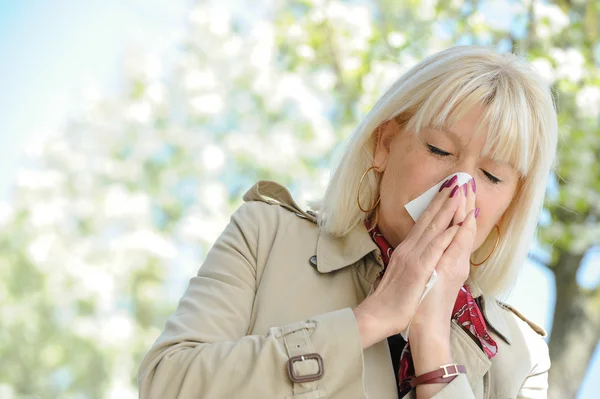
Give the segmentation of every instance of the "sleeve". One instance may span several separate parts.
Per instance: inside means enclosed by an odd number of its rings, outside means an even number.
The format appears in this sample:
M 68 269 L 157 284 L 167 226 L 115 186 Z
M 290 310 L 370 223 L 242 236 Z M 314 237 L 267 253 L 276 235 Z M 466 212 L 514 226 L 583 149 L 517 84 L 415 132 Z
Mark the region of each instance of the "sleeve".
M 460 374 L 432 397 L 432 399 L 452 399 L 456 398 L 469 399 L 475 399 L 475 397 L 472 389 L 465 374 Z
M 534 340 L 528 345 L 534 360 L 534 364 L 529 374 L 521 386 L 517 398 L 538 399 L 547 399 L 548 381 L 548 374 L 551 364 L 548 346 L 546 342 L 540 337 L 536 336 Z
M 265 397 L 315 399 L 323 397 L 364 398 L 363 355 L 357 323 L 352 308 L 344 308 L 285 325 L 272 327 L 263 335 L 247 335 L 257 287 L 257 257 L 260 249 L 259 238 L 270 235 L 261 229 L 258 221 L 274 217 L 274 206 L 256 202 L 249 202 L 242 205 L 232 216 L 230 222 L 208 253 L 196 276 L 192 279 L 174 314 L 169 317 L 162 333 L 142 361 L 137 375 L 141 399 L 160 398 L 256 398 Z M 293 356 L 305 355 L 316 352 L 322 359 L 323 375 L 318 380 L 309 382 L 293 382 L 288 374 L 288 360 Z M 317 359 L 301 358 L 291 366 L 296 377 L 315 374 L 319 368 Z M 261 259 L 268 256 L 268 248 L 260 254 Z M 261 225 L 277 225 L 265 222 Z

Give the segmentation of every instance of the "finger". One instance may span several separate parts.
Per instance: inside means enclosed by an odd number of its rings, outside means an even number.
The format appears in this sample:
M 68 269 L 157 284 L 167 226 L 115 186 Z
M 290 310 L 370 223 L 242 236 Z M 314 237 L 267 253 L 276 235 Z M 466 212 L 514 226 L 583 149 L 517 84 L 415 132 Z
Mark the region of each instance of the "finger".
M 466 205 L 466 211 L 467 213 L 474 209 L 476 204 L 476 185 L 475 178 L 474 178 L 469 181 L 468 186 L 468 191 Z
M 459 227 L 459 231 L 456 234 L 446 250 L 443 257 L 438 264 L 438 269 L 442 273 L 454 273 L 458 270 L 451 270 L 458 264 L 463 264 L 468 266 L 469 262 L 468 261 L 472 252 L 477 231 L 477 228 L 475 215 L 476 209 L 469 212 L 463 223 L 459 226 L 452 226 L 455 227 Z
M 458 177 L 455 175 L 448 179 L 442 184 L 441 189 L 436 195 L 431 202 L 417 220 L 411 230 L 407 238 L 408 241 L 412 239 L 416 242 L 418 241 L 427 227 L 443 207 L 450 199 L 449 195 L 453 188 Z
M 465 219 L 467 214 L 473 210 L 474 210 L 475 206 L 475 202 L 476 196 L 473 191 L 472 185 L 473 179 L 472 179 L 465 185 L 466 189 L 465 207 L 464 209 L 465 213 L 465 217 L 464 217 L 456 224 L 461 224 L 463 223 Z
M 431 273 L 435 269 L 442 256 L 457 234 L 460 229 L 460 226 L 452 226 L 443 232 L 429 243 L 426 248 L 422 252 L 419 261 L 419 265 L 424 265 L 422 266 L 430 265 L 431 269 Z
M 463 184 L 458 188 L 457 194 L 460 194 L 460 203 L 455 213 L 452 221 L 452 225 L 456 225 L 464 220 L 467 213 L 466 206 L 466 196 L 468 192 L 467 189 L 467 184 Z
M 476 197 L 475 193 L 474 178 L 470 179 L 462 188 L 462 192 L 465 196 L 466 202 L 465 200 L 465 205 L 463 209 L 459 208 L 459 209 L 453 220 L 453 224 L 458 224 L 464 221 L 465 218 L 468 213 L 475 208 L 475 203 Z
M 450 194 L 445 190 L 448 197 L 437 212 L 430 220 L 428 215 L 429 224 L 423 227 L 419 225 L 419 228 L 411 238 L 413 241 L 411 246 L 418 254 L 425 249 L 430 243 L 447 229 L 456 211 L 461 205 L 461 200 L 457 185 L 456 184 L 450 193 Z M 451 198 L 452 192 L 454 194 Z

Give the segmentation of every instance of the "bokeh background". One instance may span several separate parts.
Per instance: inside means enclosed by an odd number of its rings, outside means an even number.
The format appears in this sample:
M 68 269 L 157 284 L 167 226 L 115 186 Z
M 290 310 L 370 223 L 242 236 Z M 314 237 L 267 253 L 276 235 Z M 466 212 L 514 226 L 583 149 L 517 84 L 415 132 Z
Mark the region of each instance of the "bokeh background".
M 600 398 L 600 128 L 600 0 L 520 1 L 498 0 L 252 0 L 167 0 L 0 1 L 0 328 L 0 398 L 135 398 L 137 365 L 158 335 L 206 253 L 241 201 L 241 196 L 257 179 L 270 178 L 286 185 L 301 202 L 319 197 L 326 185 L 330 164 L 341 144 L 390 83 L 423 57 L 454 44 L 482 44 L 524 55 L 553 86 L 559 110 L 561 140 L 559 171 L 552 175 L 538 237 L 517 284 L 506 300 L 548 330 L 552 361 L 550 398 Z

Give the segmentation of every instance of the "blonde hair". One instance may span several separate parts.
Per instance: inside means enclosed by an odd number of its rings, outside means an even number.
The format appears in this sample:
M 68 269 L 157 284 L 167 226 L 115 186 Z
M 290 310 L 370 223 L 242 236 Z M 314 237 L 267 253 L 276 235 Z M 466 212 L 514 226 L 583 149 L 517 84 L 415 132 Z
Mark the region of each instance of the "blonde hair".
M 352 133 L 338 162 L 334 169 L 324 196 L 320 203 L 318 221 L 320 228 L 332 236 L 344 236 L 373 213 L 366 214 L 359 209 L 356 198 L 360 178 L 367 168 L 373 165 L 373 154 L 376 142 L 376 130 L 383 123 L 394 118 L 406 129 L 419 134 L 422 127 L 441 127 L 453 124 L 475 105 L 482 105 L 485 112 L 480 123 L 487 125 L 487 138 L 484 154 L 508 163 L 520 173 L 520 183 L 514 198 L 504 215 L 499 244 L 493 254 L 481 267 L 471 267 L 471 276 L 486 295 L 499 295 L 511 288 L 526 257 L 535 234 L 539 215 L 542 209 L 549 172 L 556 166 L 557 124 L 556 110 L 550 88 L 540 75 L 514 54 L 499 54 L 490 48 L 475 46 L 457 46 L 432 55 L 409 70 L 388 89 Z M 379 197 L 379 175 L 372 170 L 364 179 L 361 189 L 361 205 L 374 204 Z M 485 258 L 492 249 L 485 243 L 496 241 L 495 228 L 489 238 L 473 255 L 474 261 Z

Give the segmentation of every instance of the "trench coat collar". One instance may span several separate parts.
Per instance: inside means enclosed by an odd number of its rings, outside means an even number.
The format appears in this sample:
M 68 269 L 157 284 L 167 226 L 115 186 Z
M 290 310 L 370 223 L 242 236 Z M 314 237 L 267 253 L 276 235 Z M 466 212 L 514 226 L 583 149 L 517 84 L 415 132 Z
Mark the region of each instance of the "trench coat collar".
M 360 223 L 346 235 L 342 237 L 334 237 L 319 229 L 316 258 L 311 258 L 311 263 L 322 273 L 332 272 L 356 263 L 370 253 L 375 253 L 378 263 L 383 267 L 379 249 L 371 239 L 365 226 Z M 317 224 L 317 213 L 310 211 L 304 211 L 294 200 L 290 192 L 283 186 L 274 181 L 266 180 L 260 180 L 251 187 L 243 196 L 244 201 L 261 201 L 273 205 L 279 205 L 294 213 L 299 217 L 306 219 Z
M 366 227 L 360 223 L 343 237 L 334 237 L 321 230 L 320 231 L 317 242 L 317 268 L 320 273 L 329 273 L 354 264 L 369 254 L 373 253 L 377 262 L 382 270 L 383 266 L 378 246 L 370 237 Z

